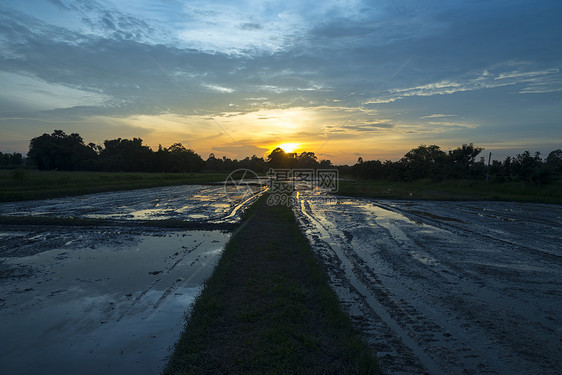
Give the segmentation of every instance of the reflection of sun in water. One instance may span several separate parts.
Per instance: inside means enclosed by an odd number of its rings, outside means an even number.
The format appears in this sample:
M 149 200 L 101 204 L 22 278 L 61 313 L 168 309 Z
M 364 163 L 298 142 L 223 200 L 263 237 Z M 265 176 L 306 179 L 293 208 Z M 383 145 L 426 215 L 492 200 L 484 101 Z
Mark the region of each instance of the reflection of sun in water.
M 286 153 L 291 153 L 296 149 L 297 149 L 299 145 L 296 143 L 284 143 L 277 146 L 280 148 Z

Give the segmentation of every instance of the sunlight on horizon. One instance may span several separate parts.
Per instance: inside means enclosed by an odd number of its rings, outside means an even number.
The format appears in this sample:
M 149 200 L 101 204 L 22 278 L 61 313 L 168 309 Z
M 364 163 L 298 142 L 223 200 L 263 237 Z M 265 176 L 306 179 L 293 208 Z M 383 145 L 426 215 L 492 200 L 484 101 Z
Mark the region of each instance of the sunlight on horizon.
M 297 143 L 284 143 L 277 146 L 277 147 L 281 148 L 285 153 L 291 153 L 298 149 L 300 145 Z

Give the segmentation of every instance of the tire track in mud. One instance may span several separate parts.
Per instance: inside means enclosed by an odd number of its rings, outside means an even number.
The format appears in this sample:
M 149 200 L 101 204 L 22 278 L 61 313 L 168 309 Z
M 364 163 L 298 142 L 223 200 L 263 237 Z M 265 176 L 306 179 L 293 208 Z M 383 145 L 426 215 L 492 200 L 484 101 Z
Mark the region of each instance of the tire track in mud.
M 352 279 L 351 284 L 363 295 L 375 312 L 392 330 L 404 343 L 410 350 L 415 347 L 414 354 L 431 374 L 448 373 L 455 373 L 455 367 L 459 367 L 459 363 L 466 363 L 462 367 L 479 367 L 481 372 L 498 373 L 495 369 L 490 369 L 478 359 L 482 357 L 482 353 L 476 353 L 464 343 L 458 343 L 455 335 L 450 333 L 457 331 L 452 324 L 445 328 L 435 323 L 436 319 L 426 318 L 434 314 L 429 307 L 420 308 L 421 301 L 416 301 L 416 308 L 397 293 L 395 289 L 404 289 L 408 286 L 395 284 L 392 293 L 383 284 L 372 269 L 350 248 L 348 235 L 348 244 L 333 239 L 336 228 L 329 228 L 321 224 L 329 238 L 329 246 L 333 249 L 342 249 L 335 251 L 340 259 L 347 258 L 353 273 L 362 286 L 358 287 Z M 404 242 L 407 236 L 397 228 L 393 228 L 392 234 L 389 230 L 388 238 L 400 239 L 399 247 L 404 246 Z M 421 373 L 421 369 L 404 371 L 403 364 L 392 363 L 398 369 L 392 373 Z M 417 272 L 411 270 L 407 272 L 410 278 L 427 279 Z M 404 271 L 412 267 L 399 266 L 397 261 L 392 269 Z M 394 357 L 393 362 L 402 362 L 402 358 Z M 373 305 L 373 300 L 378 301 L 378 308 Z M 405 260 L 395 255 L 394 259 Z M 388 225 L 384 225 L 385 230 L 389 229 Z M 370 226 L 378 226 L 372 222 Z M 455 366 L 451 367 L 452 362 Z
M 460 274 L 463 278 L 470 277 L 480 282 L 478 293 L 486 295 L 487 299 L 491 304 L 494 301 L 502 299 L 513 305 L 521 303 L 521 301 L 510 298 L 487 289 L 485 282 L 476 275 L 467 273 L 465 268 L 456 263 L 454 259 L 448 259 L 441 257 L 438 262 L 439 270 L 431 270 L 440 280 L 439 285 L 455 285 L 455 289 L 460 288 L 468 288 L 470 292 L 474 292 L 474 288 L 469 288 L 469 285 L 459 283 L 458 280 Z M 420 250 L 429 255 L 426 258 L 434 259 L 440 256 L 435 249 L 443 250 L 432 241 L 431 246 L 427 246 L 429 242 L 425 242 L 415 238 L 407 238 L 412 244 L 399 244 L 403 247 L 411 249 L 416 248 L 418 253 Z M 488 243 L 492 240 L 497 240 L 481 234 L 477 231 L 471 231 L 447 223 L 443 223 L 447 231 L 455 235 L 459 235 L 470 238 L 480 236 L 485 238 Z M 498 239 L 499 243 L 497 246 L 508 245 L 510 250 L 516 250 L 524 252 L 533 250 L 527 247 L 513 247 L 514 243 Z M 528 306 L 533 313 L 529 314 L 538 323 L 549 325 L 551 323 L 544 319 L 539 319 L 538 311 L 534 311 L 533 306 Z M 374 201 L 372 204 L 390 211 L 397 212 L 391 207 Z M 431 219 L 427 219 L 424 224 L 428 224 L 437 227 L 439 223 Z M 377 225 L 370 218 L 368 222 L 372 227 Z M 394 268 L 402 267 L 398 262 L 394 262 Z M 487 244 L 472 245 L 472 247 L 483 247 Z M 411 268 L 416 268 L 419 264 L 410 265 Z M 414 219 L 419 222 L 425 218 Z M 390 263 L 394 259 L 385 259 Z M 422 266 L 422 271 L 426 271 L 426 268 Z M 422 277 L 422 274 L 418 274 L 417 277 Z M 393 238 L 396 237 L 390 233 Z M 409 214 L 409 211 L 404 212 Z M 541 258 L 538 260 L 545 260 Z M 448 228 L 447 226 L 454 228 Z
M 456 247 L 468 244 L 468 250 L 476 252 L 491 246 L 510 253 L 514 245 L 506 241 L 491 242 L 488 238 L 456 226 L 457 220 L 440 219 L 425 215 L 411 216 L 392 205 L 371 201 L 367 201 L 377 208 L 401 216 L 394 218 L 383 213 L 351 217 L 353 228 L 347 231 L 336 224 L 344 222 L 350 214 L 345 210 L 334 210 L 327 214 L 318 207 L 313 208 L 304 197 L 295 208 L 301 225 L 305 230 L 319 256 L 324 260 L 334 288 L 358 325 L 375 344 L 381 358 L 381 365 L 392 373 L 422 373 L 424 367 L 432 373 L 529 373 L 541 368 L 543 373 L 555 373 L 553 369 L 559 368 L 560 341 L 556 339 L 561 333 L 557 319 L 548 316 L 530 301 L 522 300 L 521 295 L 509 296 L 502 284 L 488 286 L 489 276 L 459 261 Z M 426 226 L 413 237 L 399 228 L 411 220 L 411 225 Z M 546 262 L 551 258 L 543 258 L 536 252 L 520 249 L 529 258 Z M 436 244 L 434 231 L 440 232 L 444 239 Z M 335 221 L 330 221 L 329 214 L 335 215 Z M 420 350 L 426 356 L 420 358 Z M 362 231 L 367 233 L 360 239 Z M 511 275 L 505 277 L 509 283 Z
M 130 191 L 125 191 L 98 193 L 81 196 L 33 201 L 9 202 L 0 204 L 0 216 L 11 217 L 31 217 L 100 219 L 110 221 L 118 221 L 123 224 L 148 220 L 158 221 L 167 219 L 182 220 L 189 224 L 205 223 L 209 224 L 218 223 L 237 223 L 244 211 L 254 199 L 263 193 L 264 189 L 256 187 L 256 193 L 249 199 L 245 196 L 229 195 L 228 200 L 223 186 L 209 185 L 180 185 Z
M 135 308 L 136 304 L 143 300 L 143 297 L 149 292 L 156 289 L 156 287 L 162 279 L 158 278 L 150 284 L 139 293 L 135 297 L 131 303 L 126 310 L 122 312 L 116 321 L 119 322 L 123 318 L 129 315 L 131 311 Z M 195 247 L 191 248 L 185 248 L 185 250 L 180 258 L 164 271 L 158 271 L 154 274 L 164 273 L 168 274 L 189 254 L 193 252 L 199 248 L 203 244 L 200 241 Z M 173 290 L 177 288 L 178 284 L 180 280 L 175 279 L 169 287 L 165 289 L 161 296 L 153 306 L 153 310 L 156 310 L 165 299 Z M 193 279 L 193 274 L 198 274 L 202 268 L 200 264 L 200 267 L 189 277 Z
M 393 206 L 379 202 L 372 202 L 372 204 L 389 211 L 395 212 L 416 221 L 443 229 L 468 238 L 481 237 L 489 241 L 511 246 L 515 250 L 535 253 L 538 256 L 562 264 L 562 255 L 547 251 L 543 248 L 537 248 L 525 245 L 512 240 L 500 237 L 485 233 L 485 231 L 472 230 L 462 225 L 467 223 L 459 219 L 435 215 L 426 212 L 401 208 L 396 205 Z M 509 222 L 520 222 L 522 218 L 517 218 L 510 215 L 499 216 L 498 214 L 482 214 L 482 209 L 472 208 L 471 212 L 479 216 L 486 216 L 491 219 Z M 540 226 L 559 227 L 561 223 L 550 220 L 538 219 L 530 216 L 525 218 L 527 223 L 532 222 Z
M 252 199 L 236 197 L 232 202 L 226 201 L 223 187 L 182 186 L 165 189 L 151 189 L 106 193 L 60 199 L 0 204 L 0 214 L 29 220 L 6 220 L 0 224 L 0 278 L 2 285 L 0 304 L 3 325 L 1 334 L 13 338 L 0 358 L 1 367 L 9 373 L 18 373 L 22 362 L 27 364 L 33 373 L 48 372 L 94 372 L 100 367 L 119 369 L 133 368 L 135 372 L 159 371 L 182 326 L 187 309 L 202 289 L 204 281 L 211 273 L 232 230 L 236 227 Z M 97 214 L 86 222 L 69 220 Z M 33 361 L 24 362 L 31 356 Z
M 482 341 L 482 337 L 488 337 L 484 354 L 495 353 L 492 359 L 498 358 L 506 363 L 519 363 L 518 365 L 503 369 L 500 373 L 515 373 L 514 369 L 527 367 L 530 372 L 537 369 L 528 363 L 539 364 L 545 370 L 560 367 L 559 357 L 562 352 L 560 341 L 556 339 L 562 332 L 557 322 L 530 301 L 526 300 L 519 295 L 515 299 L 505 293 L 509 288 L 494 288 L 494 283 L 489 283 L 490 279 L 481 269 L 476 270 L 481 274 L 476 273 L 472 270 L 457 266 L 451 262 L 446 262 L 449 267 L 456 269 L 455 273 L 448 272 L 443 276 L 453 281 L 454 288 L 447 286 L 451 284 L 436 285 L 447 298 L 442 298 L 441 304 L 459 306 L 459 324 L 466 325 L 469 321 L 471 331 L 478 331 L 482 333 L 470 346 L 475 347 Z M 515 257 L 524 259 L 524 263 L 534 264 L 541 263 L 546 266 L 560 265 L 559 258 L 554 254 L 546 254 L 537 249 L 514 242 L 492 237 L 475 230 L 459 227 L 448 220 L 440 227 L 447 227 L 449 233 L 471 239 L 470 245 L 465 242 L 465 246 L 473 249 L 491 247 L 496 248 L 511 258 Z M 542 274 L 535 277 L 551 286 L 562 290 L 562 283 L 554 278 L 543 280 Z M 416 247 L 435 254 L 427 244 L 414 239 Z M 477 285 L 455 281 L 453 274 L 458 280 L 460 274 L 463 279 L 472 279 Z M 512 273 L 503 276 L 496 271 L 494 277 L 503 277 L 510 283 L 514 278 Z M 499 339 L 506 350 L 496 350 L 493 340 Z M 430 216 L 429 220 L 422 218 L 425 223 L 442 224 Z M 497 220 L 507 221 L 496 215 L 489 215 Z M 390 207 L 377 202 L 372 202 L 376 206 Z
M 533 319 L 540 316 L 531 305 L 526 306 L 524 310 L 530 310 L 525 317 L 504 309 L 503 306 L 521 305 L 521 301 L 513 299 L 487 287 L 484 281 L 467 273 L 463 268 L 451 262 L 434 261 L 430 263 L 424 260 L 439 256 L 432 250 L 434 241 L 423 242 L 415 238 L 410 238 L 402 232 L 402 236 L 397 237 L 390 229 L 388 238 L 397 242 L 398 248 L 417 255 L 412 257 L 386 257 L 386 261 L 392 264 L 392 268 L 405 277 L 399 279 L 422 280 L 428 286 L 424 301 L 414 301 L 421 314 L 417 314 L 416 323 L 411 331 L 412 335 L 420 335 L 419 330 L 432 332 L 428 334 L 423 334 L 417 339 L 434 349 L 439 346 L 439 358 L 447 358 L 447 362 L 454 363 L 460 368 L 477 368 L 479 372 L 488 371 L 492 373 L 512 373 L 508 368 L 496 359 L 501 358 L 507 362 L 514 360 L 506 358 L 506 354 L 495 349 L 493 337 L 505 337 L 513 331 L 513 325 L 501 325 L 490 321 L 490 317 L 502 315 L 513 322 L 528 320 L 547 326 L 551 324 L 545 319 Z M 524 357 L 527 350 L 532 351 L 538 349 L 528 345 L 528 339 L 534 336 L 532 328 L 519 327 L 518 332 L 520 338 L 516 337 L 509 340 L 512 351 Z M 419 289 L 412 288 L 404 293 L 395 292 L 401 288 L 393 287 L 393 293 L 406 297 L 420 293 Z M 480 285 L 475 288 L 470 284 L 462 283 L 459 279 L 477 279 Z M 439 307 L 439 311 L 449 310 L 449 314 L 437 316 L 435 307 Z M 400 311 L 400 306 L 388 306 L 395 311 Z M 365 273 L 373 273 L 372 269 L 365 267 Z M 387 229 L 392 226 L 390 222 L 382 226 Z M 400 299 L 401 304 L 409 305 L 404 299 Z M 434 296 L 430 290 L 439 290 Z M 420 252 L 430 255 L 420 257 Z M 405 283 L 401 283 L 403 288 L 409 288 Z M 429 271 L 433 277 L 425 277 Z M 370 221 L 370 226 L 378 225 Z M 406 321 L 406 325 L 413 323 Z
M 399 340 L 395 338 L 388 340 L 392 342 L 389 349 L 398 356 L 392 360 L 395 362 L 401 358 L 405 358 L 406 362 L 398 365 L 398 368 L 407 368 L 411 371 L 420 372 L 428 370 L 433 374 L 445 374 L 415 341 L 407 334 L 393 317 L 388 313 L 386 308 L 375 298 L 373 298 L 365 281 L 365 277 L 359 272 L 360 267 L 356 261 L 344 255 L 342 248 L 336 243 L 330 240 L 330 229 L 318 220 L 308 213 L 304 199 L 300 201 L 301 207 L 301 213 L 308 219 L 309 223 L 321 231 L 320 235 L 317 239 L 324 243 L 333 253 L 339 266 L 332 268 L 332 271 L 339 269 L 338 279 L 340 288 L 349 289 L 349 293 L 353 294 L 357 293 L 359 298 L 368 304 L 368 305 L 385 326 L 384 334 L 387 339 L 391 336 L 397 336 Z
M 185 279 L 180 277 L 175 280 L 164 292 L 154 305 L 153 308 L 155 311 L 169 295 L 177 288 L 190 283 L 194 279 L 199 276 L 199 274 L 205 270 L 209 262 L 212 262 L 213 259 L 217 257 L 217 254 L 211 254 L 211 259 L 206 262 L 201 261 L 200 257 L 205 254 L 199 254 L 196 259 L 192 262 L 191 266 L 197 263 L 197 268 L 190 273 L 189 277 Z M 181 258 L 165 271 L 168 274 L 174 269 L 176 265 L 180 263 L 187 255 L 192 253 L 196 251 L 204 242 L 199 242 L 195 247 L 190 249 L 186 247 L 186 251 L 183 254 Z M 209 255 L 205 255 L 206 259 Z

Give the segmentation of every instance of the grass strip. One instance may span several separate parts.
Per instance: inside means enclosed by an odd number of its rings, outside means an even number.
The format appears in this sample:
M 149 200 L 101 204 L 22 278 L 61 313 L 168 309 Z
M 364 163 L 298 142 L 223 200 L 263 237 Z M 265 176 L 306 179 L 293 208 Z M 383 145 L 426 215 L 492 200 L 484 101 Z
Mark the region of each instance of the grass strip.
M 112 191 L 128 190 L 161 186 L 192 184 L 218 183 L 224 181 L 228 174 L 224 173 L 145 173 L 123 172 L 71 172 L 27 170 L 20 178 L 15 178 L 13 171 L 0 170 L 0 202 L 26 200 L 54 198 Z
M 346 196 L 365 197 L 384 199 L 440 200 L 487 200 L 562 204 L 562 184 L 556 183 L 544 185 L 542 184 L 509 182 L 499 183 L 469 180 L 451 180 L 439 182 L 433 182 L 429 180 L 422 180 L 410 182 L 400 182 L 381 180 L 340 180 L 337 194 Z
M 219 262 L 200 296 L 196 299 L 184 331 L 165 370 L 164 374 L 257 374 L 380 374 L 374 350 L 364 343 L 353 328 L 350 319 L 341 309 L 337 297 L 328 284 L 326 274 L 317 261 L 306 239 L 301 232 L 290 207 L 267 205 L 265 196 L 257 201 L 248 213 L 247 220 L 229 241 Z

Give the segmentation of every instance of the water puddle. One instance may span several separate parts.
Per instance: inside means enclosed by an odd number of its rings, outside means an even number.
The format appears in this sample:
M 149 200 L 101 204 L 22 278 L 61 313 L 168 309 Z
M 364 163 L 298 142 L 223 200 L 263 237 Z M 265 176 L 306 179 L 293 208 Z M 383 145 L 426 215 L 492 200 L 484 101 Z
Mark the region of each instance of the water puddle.
M 68 231 L 59 229 L 32 236 L 50 236 L 52 241 L 61 236 L 68 245 L 25 256 L 1 258 L 3 274 L 8 276 L 7 269 L 28 270 L 23 275 L 0 278 L 0 336 L 7 339 L 0 344 L 0 374 L 68 373 L 96 374 L 103 373 L 160 373 L 184 325 L 184 315 L 200 291 L 204 280 L 210 275 L 230 234 L 217 231 L 174 231 L 136 234 L 128 233 L 121 239 L 111 231 L 104 233 L 114 241 L 96 246 L 74 246 L 66 240 L 72 236 Z M 86 230 L 74 235 L 77 244 L 86 244 L 83 239 L 88 237 Z
M 251 197 L 236 192 L 234 187 L 220 185 L 209 186 L 203 185 L 183 185 L 177 186 L 93 194 L 76 197 L 61 198 L 36 201 L 14 202 L 0 204 L 0 215 L 7 216 L 33 216 L 122 220 L 165 220 L 169 219 L 201 222 L 205 221 L 209 222 L 213 221 L 234 223 L 239 220 L 243 212 L 263 191 L 262 186 L 254 186 L 255 195 Z
M 556 374 L 561 364 L 560 336 L 562 332 L 562 290 L 562 249 L 559 244 L 562 235 L 561 208 L 557 206 L 495 202 L 461 202 L 393 201 L 338 197 L 338 204 L 322 204 L 317 193 L 299 192 L 295 213 L 314 250 L 324 262 L 332 284 L 343 304 L 369 341 L 377 347 L 383 369 L 389 374 L 430 373 L 499 373 L 522 374 L 533 373 Z

